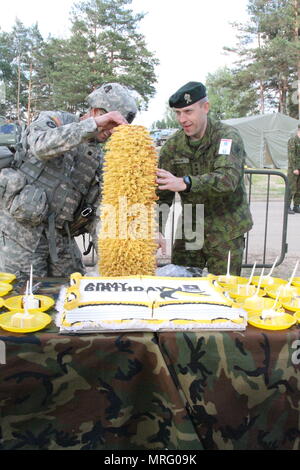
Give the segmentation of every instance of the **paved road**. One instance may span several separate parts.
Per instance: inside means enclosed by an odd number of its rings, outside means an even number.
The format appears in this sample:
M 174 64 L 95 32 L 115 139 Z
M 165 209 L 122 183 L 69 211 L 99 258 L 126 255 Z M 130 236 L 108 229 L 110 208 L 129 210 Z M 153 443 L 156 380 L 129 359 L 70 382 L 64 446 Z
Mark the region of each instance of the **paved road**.
M 251 211 L 255 225 L 249 233 L 248 252 L 248 264 L 253 264 L 256 260 L 257 264 L 262 263 L 272 265 L 277 256 L 281 256 L 283 228 L 283 202 L 274 200 L 269 202 L 268 215 L 265 202 L 256 201 L 251 203 Z M 274 271 L 274 275 L 288 279 L 292 272 L 297 259 L 300 259 L 300 214 L 288 215 L 287 230 L 287 237 L 288 251 L 283 262 Z M 264 241 L 266 225 L 266 215 L 268 219 L 265 258 L 263 257 L 264 251 Z M 91 261 L 90 255 L 84 258 L 88 265 Z M 251 270 L 245 268 L 242 274 L 247 275 Z M 259 275 L 262 269 L 258 269 L 255 274 Z M 79 247 L 81 245 L 81 236 L 78 240 Z M 300 266 L 299 268 L 298 276 L 300 276 Z M 168 257 L 163 261 L 168 262 Z
M 251 202 L 251 212 L 253 217 L 254 223 L 252 230 L 249 233 L 249 253 L 263 253 L 265 230 L 267 230 L 266 244 L 267 248 L 267 254 L 277 252 L 279 255 L 282 241 L 284 221 L 283 216 L 283 203 L 279 201 L 271 201 L 268 210 L 265 202 Z M 288 254 L 298 254 L 300 257 L 300 214 L 295 214 L 293 215 L 288 215 L 287 228 L 287 234 Z
M 267 264 L 273 264 L 277 256 L 281 256 L 283 228 L 283 201 L 271 201 L 268 210 L 268 219 L 265 262 Z M 287 224 L 287 235 L 286 239 L 287 247 L 287 252 L 281 264 L 275 268 L 273 275 L 288 280 L 292 273 L 298 258 L 300 261 L 300 214 L 288 215 Z M 264 241 L 266 222 L 266 203 L 262 202 L 251 202 L 251 210 L 254 221 L 254 225 L 252 229 L 249 233 L 249 243 L 248 264 L 263 261 L 264 245 Z M 251 270 L 244 268 L 241 274 L 248 276 Z M 255 275 L 260 275 L 261 269 L 255 271 Z M 300 277 L 300 266 L 296 275 Z M 264 270 L 267 274 L 268 269 Z

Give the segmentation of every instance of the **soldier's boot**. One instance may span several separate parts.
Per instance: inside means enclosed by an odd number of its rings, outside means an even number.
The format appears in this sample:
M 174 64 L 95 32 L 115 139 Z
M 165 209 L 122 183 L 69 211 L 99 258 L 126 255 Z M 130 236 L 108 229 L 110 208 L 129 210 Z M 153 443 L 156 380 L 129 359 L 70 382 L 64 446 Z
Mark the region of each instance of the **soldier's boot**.
M 294 210 L 289 206 L 288 210 L 288 214 L 295 214 Z
M 293 213 L 300 213 L 300 205 L 294 205 L 293 211 L 295 212 Z

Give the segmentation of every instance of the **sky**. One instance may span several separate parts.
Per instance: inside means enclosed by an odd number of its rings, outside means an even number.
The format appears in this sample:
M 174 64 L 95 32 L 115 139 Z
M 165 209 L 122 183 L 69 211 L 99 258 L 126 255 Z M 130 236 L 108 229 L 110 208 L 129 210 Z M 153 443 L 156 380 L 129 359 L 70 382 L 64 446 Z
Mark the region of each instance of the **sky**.
M 158 80 L 155 86 L 157 91 L 155 97 L 150 100 L 147 111 L 139 114 L 133 123 L 150 127 L 154 121 L 163 119 L 168 99 L 179 87 L 190 81 L 200 81 L 204 83 L 209 72 L 213 73 L 220 67 L 231 64 L 234 59 L 233 55 L 224 53 L 223 46 L 234 46 L 236 42 L 236 31 L 230 23 L 235 22 L 245 23 L 248 17 L 246 9 L 248 0 L 133 0 L 130 7 L 136 12 L 146 12 L 145 18 L 140 22 L 139 30 L 145 37 L 148 48 L 160 60 L 160 65 L 156 67 L 156 73 Z M 45 39 L 50 34 L 57 37 L 67 37 L 70 24 L 69 17 L 70 9 L 75 0 L 52 0 L 48 2 L 37 0 L 9 0 L 9 6 L 3 15 L 3 9 L 0 19 L 0 28 L 5 31 L 9 31 L 14 23 L 16 16 L 27 27 L 37 22 L 41 33 Z

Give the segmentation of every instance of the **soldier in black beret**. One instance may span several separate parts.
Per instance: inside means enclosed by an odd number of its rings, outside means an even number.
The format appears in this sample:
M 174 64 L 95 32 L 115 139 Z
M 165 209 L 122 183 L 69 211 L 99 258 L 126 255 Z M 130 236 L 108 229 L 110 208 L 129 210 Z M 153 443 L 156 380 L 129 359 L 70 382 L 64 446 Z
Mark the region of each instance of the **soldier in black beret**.
M 169 106 L 172 108 L 182 108 L 193 104 L 198 101 L 202 100 L 202 99 L 207 97 L 206 91 L 206 87 L 202 83 L 198 82 L 189 82 L 183 86 L 169 98 Z
M 172 263 L 178 265 L 202 268 L 206 267 L 211 274 L 226 274 L 228 253 L 231 252 L 231 274 L 239 275 L 241 270 L 244 246 L 244 235 L 252 226 L 252 221 L 243 180 L 245 157 L 244 145 L 237 130 L 218 121 L 213 121 L 209 116 L 209 103 L 205 86 L 200 82 L 190 81 L 180 88 L 169 98 L 169 105 L 174 110 L 177 119 L 182 128 L 170 137 L 161 149 L 159 168 L 157 172 L 157 178 L 160 213 L 162 207 L 171 207 L 176 191 L 180 194 L 183 210 L 182 223 L 180 232 L 183 236 L 177 237 L 172 255 Z M 201 221 L 197 209 L 204 206 L 204 217 Z M 160 233 L 159 242 L 164 249 L 163 237 Z M 190 211 L 186 214 L 185 209 L 192 206 L 192 216 Z M 163 231 L 163 222 L 159 227 Z M 166 221 L 166 213 L 162 219 Z

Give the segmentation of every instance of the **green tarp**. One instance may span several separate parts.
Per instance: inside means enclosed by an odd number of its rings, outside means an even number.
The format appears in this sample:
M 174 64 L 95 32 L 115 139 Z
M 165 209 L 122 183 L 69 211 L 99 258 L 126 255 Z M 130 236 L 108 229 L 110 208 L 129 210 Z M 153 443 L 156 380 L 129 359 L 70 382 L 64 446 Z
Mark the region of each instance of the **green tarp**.
M 272 114 L 256 115 L 248 117 L 225 120 L 223 122 L 238 129 L 244 142 L 247 155 L 247 159 L 246 163 L 248 167 L 255 168 L 287 168 L 287 144 L 290 137 L 297 132 L 298 120 L 279 113 Z

